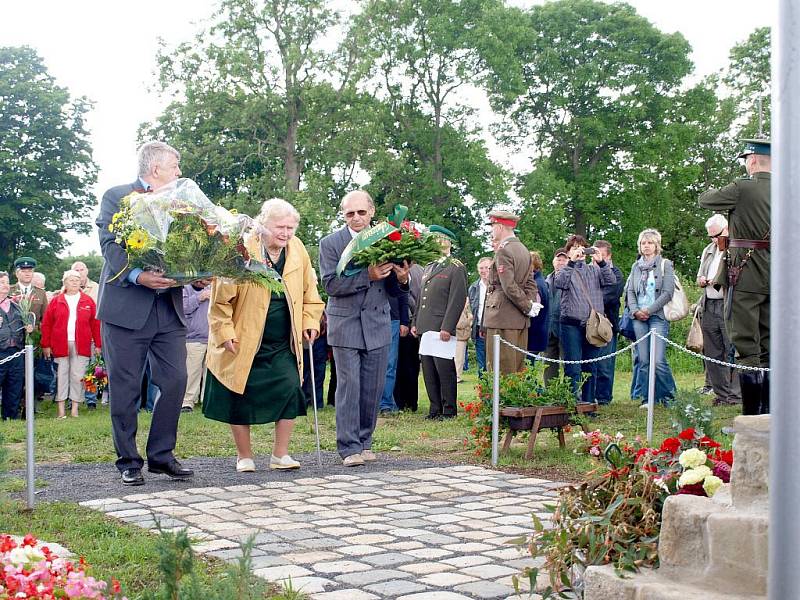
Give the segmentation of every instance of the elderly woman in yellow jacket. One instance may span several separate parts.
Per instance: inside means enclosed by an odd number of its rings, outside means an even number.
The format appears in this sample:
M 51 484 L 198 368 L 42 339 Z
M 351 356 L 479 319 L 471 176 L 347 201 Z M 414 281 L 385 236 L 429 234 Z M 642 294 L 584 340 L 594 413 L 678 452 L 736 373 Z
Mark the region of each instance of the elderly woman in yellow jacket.
M 272 265 L 284 277 L 285 293 L 272 293 L 254 283 L 237 284 L 215 280 L 209 310 L 208 374 L 202 410 L 206 417 L 230 424 L 237 451 L 237 472 L 255 472 L 250 435 L 250 425 L 276 422 L 270 469 L 295 469 L 301 466 L 287 452 L 295 417 L 306 414 L 305 398 L 301 385 L 303 339 L 311 342 L 318 335 L 320 319 L 324 305 L 317 292 L 317 278 L 303 243 L 294 236 L 301 216 L 290 204 L 282 199 L 271 199 L 264 203 L 258 218 L 267 232 L 249 248 L 251 255 Z

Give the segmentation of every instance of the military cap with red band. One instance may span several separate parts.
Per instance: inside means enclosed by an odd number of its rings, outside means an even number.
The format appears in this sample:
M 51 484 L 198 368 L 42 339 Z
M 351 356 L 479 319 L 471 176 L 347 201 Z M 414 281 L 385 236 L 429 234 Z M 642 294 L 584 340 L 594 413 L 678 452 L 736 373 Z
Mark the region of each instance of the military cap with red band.
M 489 214 L 489 224 L 498 224 L 512 228 L 516 227 L 519 217 L 511 211 L 502 209 L 494 209 Z

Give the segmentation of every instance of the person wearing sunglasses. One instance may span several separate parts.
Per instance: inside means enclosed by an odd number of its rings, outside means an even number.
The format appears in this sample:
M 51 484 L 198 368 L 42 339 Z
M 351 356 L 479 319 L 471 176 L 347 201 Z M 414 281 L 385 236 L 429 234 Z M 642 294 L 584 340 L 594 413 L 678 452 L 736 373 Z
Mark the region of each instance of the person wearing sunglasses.
M 383 391 L 391 340 L 391 320 L 388 296 L 396 296 L 409 291 L 409 267 L 388 263 L 374 265 L 353 274 L 336 274 L 337 263 L 348 244 L 358 233 L 369 227 L 375 212 L 373 200 L 365 190 L 354 190 L 343 197 L 340 207 L 345 226 L 320 240 L 319 260 L 321 276 L 328 299 L 326 311 L 328 319 L 328 342 L 332 349 L 336 366 L 337 386 L 335 400 L 337 439 L 337 449 L 345 466 L 357 466 L 377 459 L 372 449 L 372 438 L 377 419 L 378 403 Z

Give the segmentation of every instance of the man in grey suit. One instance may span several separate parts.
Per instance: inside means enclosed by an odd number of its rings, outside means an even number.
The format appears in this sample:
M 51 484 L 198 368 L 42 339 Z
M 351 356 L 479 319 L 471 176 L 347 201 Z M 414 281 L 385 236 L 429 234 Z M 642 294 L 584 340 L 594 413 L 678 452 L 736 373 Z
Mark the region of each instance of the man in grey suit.
M 320 242 L 319 258 L 322 281 L 329 298 L 326 309 L 328 320 L 328 342 L 332 349 L 336 366 L 337 384 L 335 404 L 337 433 L 337 448 L 345 466 L 357 466 L 377 459 L 371 448 L 373 432 L 376 424 L 379 400 L 383 390 L 391 337 L 389 295 L 396 296 L 408 289 L 408 265 L 400 266 L 387 263 L 371 266 L 357 274 L 337 276 L 336 266 L 345 248 L 356 234 L 368 227 L 375 212 L 374 204 L 368 193 L 361 189 L 346 194 L 341 203 L 341 213 L 346 223 L 345 227 L 323 238 Z
M 182 288 L 159 272 L 130 268 L 124 248 L 116 240 L 109 227 L 122 199 L 133 191 L 149 192 L 175 181 L 180 175 L 178 151 L 162 142 L 148 142 L 141 147 L 138 154 L 139 174 L 136 182 L 111 188 L 103 195 L 100 214 L 97 220 L 101 249 L 105 261 L 100 279 L 98 317 L 102 324 L 103 349 L 109 374 L 110 408 L 115 448 L 118 458 L 115 465 L 120 469 L 122 485 L 144 485 L 143 462 L 136 445 L 140 389 L 146 362 L 150 364 L 153 382 L 163 393 L 154 408 L 146 449 L 149 472 L 167 474 L 172 479 L 180 480 L 192 477 L 193 471 L 184 468 L 174 457 L 178 421 L 186 384 L 186 323 L 182 302 Z

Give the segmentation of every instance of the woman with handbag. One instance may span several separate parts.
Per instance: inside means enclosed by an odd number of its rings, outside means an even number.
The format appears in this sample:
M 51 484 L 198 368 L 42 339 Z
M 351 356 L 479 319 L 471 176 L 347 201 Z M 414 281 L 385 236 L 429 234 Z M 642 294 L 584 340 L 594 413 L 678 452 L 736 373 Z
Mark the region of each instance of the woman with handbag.
M 661 235 L 656 229 L 645 229 L 639 234 L 637 243 L 640 254 L 639 258 L 632 266 L 625 293 L 629 309 L 634 319 L 633 324 L 637 341 L 652 331 L 665 337 L 669 336 L 669 322 L 665 315 L 664 308 L 672 299 L 675 288 L 674 268 L 672 262 L 662 257 Z M 673 375 L 666 359 L 666 342 L 657 339 L 655 356 L 656 372 L 655 401 L 665 405 L 673 398 L 676 387 Z M 632 389 L 646 391 L 648 387 L 649 366 L 651 358 L 649 340 L 636 345 L 636 355 L 640 366 Z M 646 400 L 642 396 L 642 406 L 646 406 Z
M 601 288 L 615 285 L 616 279 L 610 265 L 604 261 L 589 264 L 585 260 L 586 256 L 594 253 L 595 248 L 589 248 L 586 239 L 579 235 L 571 235 L 565 247 L 568 258 L 567 265 L 555 274 L 554 281 L 555 287 L 561 290 L 560 313 L 560 333 L 559 338 L 562 350 L 563 359 L 569 361 L 577 361 L 595 358 L 599 355 L 599 347 L 587 337 L 587 325 L 592 317 L 605 319 L 603 312 L 603 294 Z M 564 364 L 565 375 L 571 379 L 573 391 L 577 394 L 582 377 L 587 377 L 581 389 L 580 400 L 586 403 L 594 403 L 594 383 L 595 363 L 586 363 L 582 364 Z

